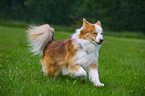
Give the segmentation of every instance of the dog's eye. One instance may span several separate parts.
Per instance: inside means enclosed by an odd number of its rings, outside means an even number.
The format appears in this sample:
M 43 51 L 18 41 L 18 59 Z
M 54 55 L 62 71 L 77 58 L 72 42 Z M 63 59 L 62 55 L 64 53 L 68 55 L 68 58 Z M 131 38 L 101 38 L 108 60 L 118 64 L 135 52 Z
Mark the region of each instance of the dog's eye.
M 100 34 L 103 35 L 103 33 Z
M 98 34 L 94 32 L 93 34 Z

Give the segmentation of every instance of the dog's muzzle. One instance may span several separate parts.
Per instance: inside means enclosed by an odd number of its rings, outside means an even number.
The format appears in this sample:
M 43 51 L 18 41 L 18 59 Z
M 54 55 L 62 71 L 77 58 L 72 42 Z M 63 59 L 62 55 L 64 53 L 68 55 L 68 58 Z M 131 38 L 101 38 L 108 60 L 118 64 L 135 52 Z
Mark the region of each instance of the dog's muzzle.
M 91 39 L 92 41 L 91 42 L 95 44 L 100 45 L 102 44 L 104 40 L 103 39 L 99 39 L 100 42 L 96 42 L 92 37 Z

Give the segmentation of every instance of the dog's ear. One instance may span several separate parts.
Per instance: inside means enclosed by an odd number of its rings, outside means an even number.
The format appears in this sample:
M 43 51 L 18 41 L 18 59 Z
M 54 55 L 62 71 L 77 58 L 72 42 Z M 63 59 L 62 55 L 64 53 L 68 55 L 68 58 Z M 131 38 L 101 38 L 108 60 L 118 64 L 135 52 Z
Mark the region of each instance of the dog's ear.
M 90 23 L 88 21 L 87 22 L 85 18 L 83 18 L 83 26 L 89 25 Z
M 100 26 L 101 27 L 102 27 L 101 22 L 98 20 L 96 24 Z

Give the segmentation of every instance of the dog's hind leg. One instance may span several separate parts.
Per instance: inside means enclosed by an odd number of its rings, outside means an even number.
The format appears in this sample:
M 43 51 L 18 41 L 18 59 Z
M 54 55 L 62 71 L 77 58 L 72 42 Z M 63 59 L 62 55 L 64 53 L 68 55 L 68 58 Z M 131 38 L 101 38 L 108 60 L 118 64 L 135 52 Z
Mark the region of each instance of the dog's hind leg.
M 87 73 L 86 72 L 81 66 L 77 65 L 72 65 L 66 68 L 63 68 L 62 73 L 64 75 L 70 75 L 72 77 L 78 77 L 79 76 L 83 78 L 81 79 L 86 79 L 87 77 Z
M 53 76 L 57 76 L 60 72 L 58 66 L 54 65 L 53 65 L 49 66 L 49 67 L 45 73 L 47 75 Z
M 54 63 L 51 59 L 47 58 L 48 59 L 44 59 L 41 61 L 43 70 L 45 74 L 45 75 L 54 76 L 58 75 L 60 73 L 59 66 Z

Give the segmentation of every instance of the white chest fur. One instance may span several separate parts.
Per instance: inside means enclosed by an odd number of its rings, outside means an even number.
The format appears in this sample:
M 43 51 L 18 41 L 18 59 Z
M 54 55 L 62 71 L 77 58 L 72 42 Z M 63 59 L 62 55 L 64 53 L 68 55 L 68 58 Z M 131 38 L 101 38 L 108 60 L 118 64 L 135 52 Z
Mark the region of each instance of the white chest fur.
M 91 64 L 97 64 L 98 63 L 98 59 L 99 55 L 98 53 L 100 48 L 100 46 L 95 46 L 93 43 L 92 45 L 89 41 L 90 44 L 85 45 L 87 44 L 83 45 L 82 44 L 82 49 L 79 49 L 76 53 L 75 60 L 75 64 L 77 64 L 83 66 L 85 68 Z
M 78 50 L 77 50 L 74 60 L 75 58 L 75 64 L 77 64 L 83 66 L 85 68 L 91 64 L 97 64 L 98 62 L 99 53 L 98 55 L 99 51 L 99 50 L 101 46 L 102 45 L 95 45 L 89 41 L 87 40 L 79 39 L 78 37 L 80 33 L 80 30 L 78 29 L 75 34 L 73 34 L 72 38 L 76 44 L 79 44 L 82 48 Z

